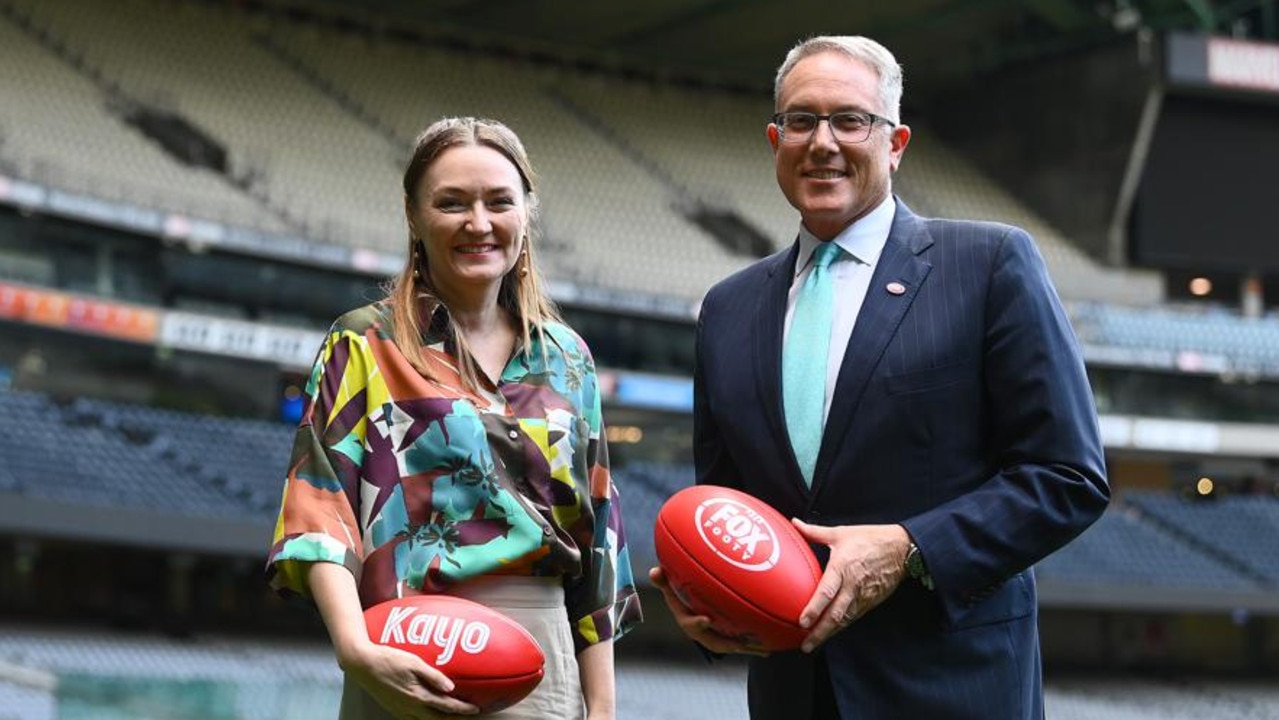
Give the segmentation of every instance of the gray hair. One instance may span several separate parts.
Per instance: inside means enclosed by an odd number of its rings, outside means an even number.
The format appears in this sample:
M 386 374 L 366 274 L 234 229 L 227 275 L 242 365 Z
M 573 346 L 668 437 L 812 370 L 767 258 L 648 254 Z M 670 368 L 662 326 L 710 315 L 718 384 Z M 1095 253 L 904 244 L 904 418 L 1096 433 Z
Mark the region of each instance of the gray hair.
M 878 94 L 881 107 L 878 111 L 894 122 L 900 122 L 900 105 L 903 88 L 903 73 L 900 65 L 892 53 L 880 43 L 863 36 L 816 36 L 803 41 L 790 50 L 777 72 L 774 89 L 775 105 L 779 100 L 782 83 L 797 63 L 803 59 L 822 52 L 836 52 L 865 64 L 877 73 L 879 80 Z

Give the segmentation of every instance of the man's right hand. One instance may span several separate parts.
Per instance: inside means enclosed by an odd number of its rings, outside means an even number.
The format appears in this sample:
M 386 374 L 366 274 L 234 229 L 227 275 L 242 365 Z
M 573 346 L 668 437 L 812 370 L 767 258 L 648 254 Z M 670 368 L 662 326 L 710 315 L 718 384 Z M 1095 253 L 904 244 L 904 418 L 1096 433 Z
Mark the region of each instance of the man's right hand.
M 757 647 L 746 644 L 734 638 L 722 634 L 715 630 L 709 617 L 695 613 L 681 600 L 670 586 L 669 581 L 660 567 L 650 568 L 649 576 L 651 581 L 661 592 L 680 629 L 690 638 L 712 652 L 720 654 L 746 654 L 766 657 L 768 653 Z

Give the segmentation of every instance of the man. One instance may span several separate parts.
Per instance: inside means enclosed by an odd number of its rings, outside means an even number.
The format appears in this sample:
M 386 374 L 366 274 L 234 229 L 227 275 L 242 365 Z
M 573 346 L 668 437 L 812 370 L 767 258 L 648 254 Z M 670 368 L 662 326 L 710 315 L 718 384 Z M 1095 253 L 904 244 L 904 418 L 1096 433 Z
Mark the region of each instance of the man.
M 901 69 L 887 48 L 862 37 L 820 37 L 799 44 L 787 57 L 776 76 L 776 116 L 767 129 L 780 189 L 800 214 L 799 238 L 791 247 L 724 280 L 708 293 L 700 313 L 695 381 L 695 448 L 698 482 L 733 486 L 763 499 L 794 521 L 818 552 L 826 571 L 800 622 L 811 629 L 802 650 L 751 658 L 748 700 L 754 720 L 1041 718 L 1043 713 L 1035 582 L 1030 566 L 1074 538 L 1104 511 L 1109 495 L 1092 398 L 1077 345 L 1033 241 L 1023 230 L 1005 225 L 920 218 L 892 196 L 891 182 L 912 134 L 899 120 Z M 691 615 L 656 569 L 652 574 L 684 631 L 712 652 L 752 652 L 752 648 L 715 632 L 705 617 Z

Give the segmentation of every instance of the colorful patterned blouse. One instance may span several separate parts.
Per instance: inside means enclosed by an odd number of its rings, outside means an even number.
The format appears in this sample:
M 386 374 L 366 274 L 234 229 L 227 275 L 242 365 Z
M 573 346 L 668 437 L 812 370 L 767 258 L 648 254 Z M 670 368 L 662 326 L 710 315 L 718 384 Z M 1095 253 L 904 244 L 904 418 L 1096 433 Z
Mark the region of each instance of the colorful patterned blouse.
M 344 315 L 334 324 L 312 370 L 307 389 L 309 401 L 297 433 L 268 565 L 272 586 L 286 594 L 306 595 L 305 563 L 323 561 L 343 564 L 356 576 L 363 606 L 397 597 L 447 591 L 451 585 L 482 575 L 503 574 L 563 577 L 568 610 L 577 649 L 620 636 L 641 618 L 623 531 L 619 499 L 609 473 L 594 363 L 584 342 L 567 326 L 551 323 L 526 352 L 515 352 L 497 384 L 477 393 L 465 388 L 446 344 L 447 310 L 437 308 L 427 337 L 426 358 L 439 381 L 428 381 L 408 363 L 391 340 L 393 319 L 387 306 L 379 302 Z

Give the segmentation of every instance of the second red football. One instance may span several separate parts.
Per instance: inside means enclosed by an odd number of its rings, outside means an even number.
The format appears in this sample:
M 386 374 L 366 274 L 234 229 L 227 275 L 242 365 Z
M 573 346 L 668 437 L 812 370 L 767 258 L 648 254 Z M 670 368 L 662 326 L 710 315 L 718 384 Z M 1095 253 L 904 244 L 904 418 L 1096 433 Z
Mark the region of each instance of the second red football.
M 660 564 L 674 591 L 694 612 L 708 616 L 717 631 L 768 651 L 796 649 L 809 631 L 799 626 L 799 615 L 816 590 L 822 571 L 809 545 L 787 519 L 762 500 L 730 488 L 702 484 L 679 491 L 667 500 L 658 514 L 655 530 L 655 547 Z

